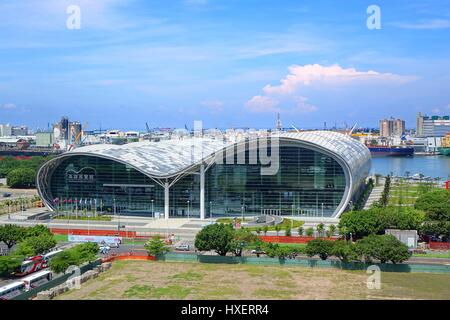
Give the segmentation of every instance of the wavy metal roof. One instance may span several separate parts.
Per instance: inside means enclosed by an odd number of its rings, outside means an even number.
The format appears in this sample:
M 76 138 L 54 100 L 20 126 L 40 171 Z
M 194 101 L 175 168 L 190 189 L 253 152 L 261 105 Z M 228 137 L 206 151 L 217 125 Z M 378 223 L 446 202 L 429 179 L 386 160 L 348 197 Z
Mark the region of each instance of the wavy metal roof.
M 131 165 L 147 175 L 159 178 L 172 176 L 201 161 L 211 156 L 216 152 L 235 144 L 231 142 L 226 142 L 222 139 L 216 139 L 205 137 L 165 140 L 158 142 L 139 142 L 122 145 L 101 144 L 81 147 L 64 154 L 66 156 L 80 154 L 100 156 L 116 160 Z M 364 145 L 349 136 L 334 132 L 326 131 L 309 131 L 294 133 L 281 133 L 279 136 L 281 140 L 285 139 L 298 141 L 324 149 L 336 155 L 346 162 L 353 172 L 366 171 L 364 167 L 370 159 L 370 152 Z

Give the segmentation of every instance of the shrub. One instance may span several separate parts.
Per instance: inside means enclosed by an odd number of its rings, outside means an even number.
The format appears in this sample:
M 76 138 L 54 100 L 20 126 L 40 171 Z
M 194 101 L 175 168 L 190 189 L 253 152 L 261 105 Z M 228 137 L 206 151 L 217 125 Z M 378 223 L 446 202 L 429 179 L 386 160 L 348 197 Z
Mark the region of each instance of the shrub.
M 428 192 L 422 195 L 416 200 L 415 204 L 415 208 L 419 210 L 423 210 L 426 215 L 426 220 L 431 221 L 450 221 L 450 190 L 442 189 Z
M 14 188 L 19 188 L 30 187 L 35 186 L 36 172 L 36 171 L 30 168 L 18 168 L 10 171 L 7 175 L 7 183 L 9 187 Z
M 156 256 L 158 256 L 166 253 L 170 251 L 170 249 L 159 236 L 156 236 L 149 240 L 144 246 L 147 251 L 149 255 Z
M 314 229 L 311 227 L 306 230 L 306 234 L 308 237 L 312 237 L 314 233 Z
M 289 225 L 287 225 L 285 229 L 285 236 L 291 236 L 292 232 L 291 231 L 291 226 Z
M 317 255 L 323 260 L 326 260 L 331 253 L 332 253 L 333 243 L 332 241 L 320 239 L 316 239 L 309 241 L 307 245 L 305 250 L 306 254 L 310 257 Z
M 366 261 L 370 262 L 374 259 L 376 259 L 383 263 L 390 261 L 395 264 L 407 260 L 410 256 L 408 249 L 408 247 L 392 235 L 370 235 L 360 240 L 356 244 L 356 249 L 359 255 L 364 256 Z
M 359 256 L 355 245 L 350 241 L 342 240 L 338 240 L 333 243 L 333 246 L 331 250 L 331 255 L 332 255 L 338 258 L 343 262 L 357 261 L 359 260 Z

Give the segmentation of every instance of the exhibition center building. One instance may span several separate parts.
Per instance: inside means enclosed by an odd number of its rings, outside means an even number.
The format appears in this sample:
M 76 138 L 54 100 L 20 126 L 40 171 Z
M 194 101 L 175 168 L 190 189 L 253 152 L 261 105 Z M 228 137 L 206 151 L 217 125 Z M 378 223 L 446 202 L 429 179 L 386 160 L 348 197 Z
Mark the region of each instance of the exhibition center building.
M 264 214 L 300 217 L 330 217 L 337 218 L 355 202 L 363 187 L 371 165 L 370 152 L 364 145 L 349 136 L 328 131 L 272 133 L 264 137 L 250 137 L 232 140 L 204 136 L 164 140 L 136 142 L 123 145 L 103 144 L 80 147 L 62 154 L 50 160 L 39 169 L 37 177 L 38 192 L 47 207 L 53 211 L 76 212 L 88 212 L 98 214 L 116 214 L 166 218 L 184 217 L 189 218 L 210 218 L 240 216 L 254 216 Z

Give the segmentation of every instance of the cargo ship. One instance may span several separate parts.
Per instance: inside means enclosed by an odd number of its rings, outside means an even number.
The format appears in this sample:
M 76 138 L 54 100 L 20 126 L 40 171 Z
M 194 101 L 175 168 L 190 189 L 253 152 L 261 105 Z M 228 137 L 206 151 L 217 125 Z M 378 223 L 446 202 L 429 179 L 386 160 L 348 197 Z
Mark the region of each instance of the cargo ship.
M 442 138 L 442 146 L 440 147 L 438 147 L 438 151 L 441 155 L 450 156 L 450 133 L 446 133 L 448 134 L 446 136 Z
M 412 147 L 398 146 L 368 146 L 368 148 L 371 153 L 371 155 L 375 157 L 380 156 L 413 156 L 414 154 L 414 148 Z

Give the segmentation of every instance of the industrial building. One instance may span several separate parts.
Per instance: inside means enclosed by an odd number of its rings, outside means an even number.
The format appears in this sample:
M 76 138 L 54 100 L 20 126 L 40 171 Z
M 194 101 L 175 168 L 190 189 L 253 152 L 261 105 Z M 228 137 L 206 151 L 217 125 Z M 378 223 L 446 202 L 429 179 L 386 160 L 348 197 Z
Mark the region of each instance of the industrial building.
M 326 131 L 277 133 L 264 140 L 270 146 L 266 149 L 260 139 L 247 137 L 237 142 L 203 136 L 164 140 L 157 142 L 146 141 L 119 145 L 105 144 L 80 147 L 56 157 L 40 168 L 37 177 L 38 191 L 46 206 L 53 211 L 62 210 L 66 211 L 85 210 L 98 213 L 170 218 L 187 217 L 205 218 L 227 216 L 253 216 L 263 214 L 306 217 L 338 217 L 356 201 L 370 170 L 371 160 L 369 150 L 361 143 L 347 135 Z M 263 174 L 263 170 L 273 166 L 276 161 L 276 170 L 270 174 Z M 273 160 L 267 163 L 267 157 Z

